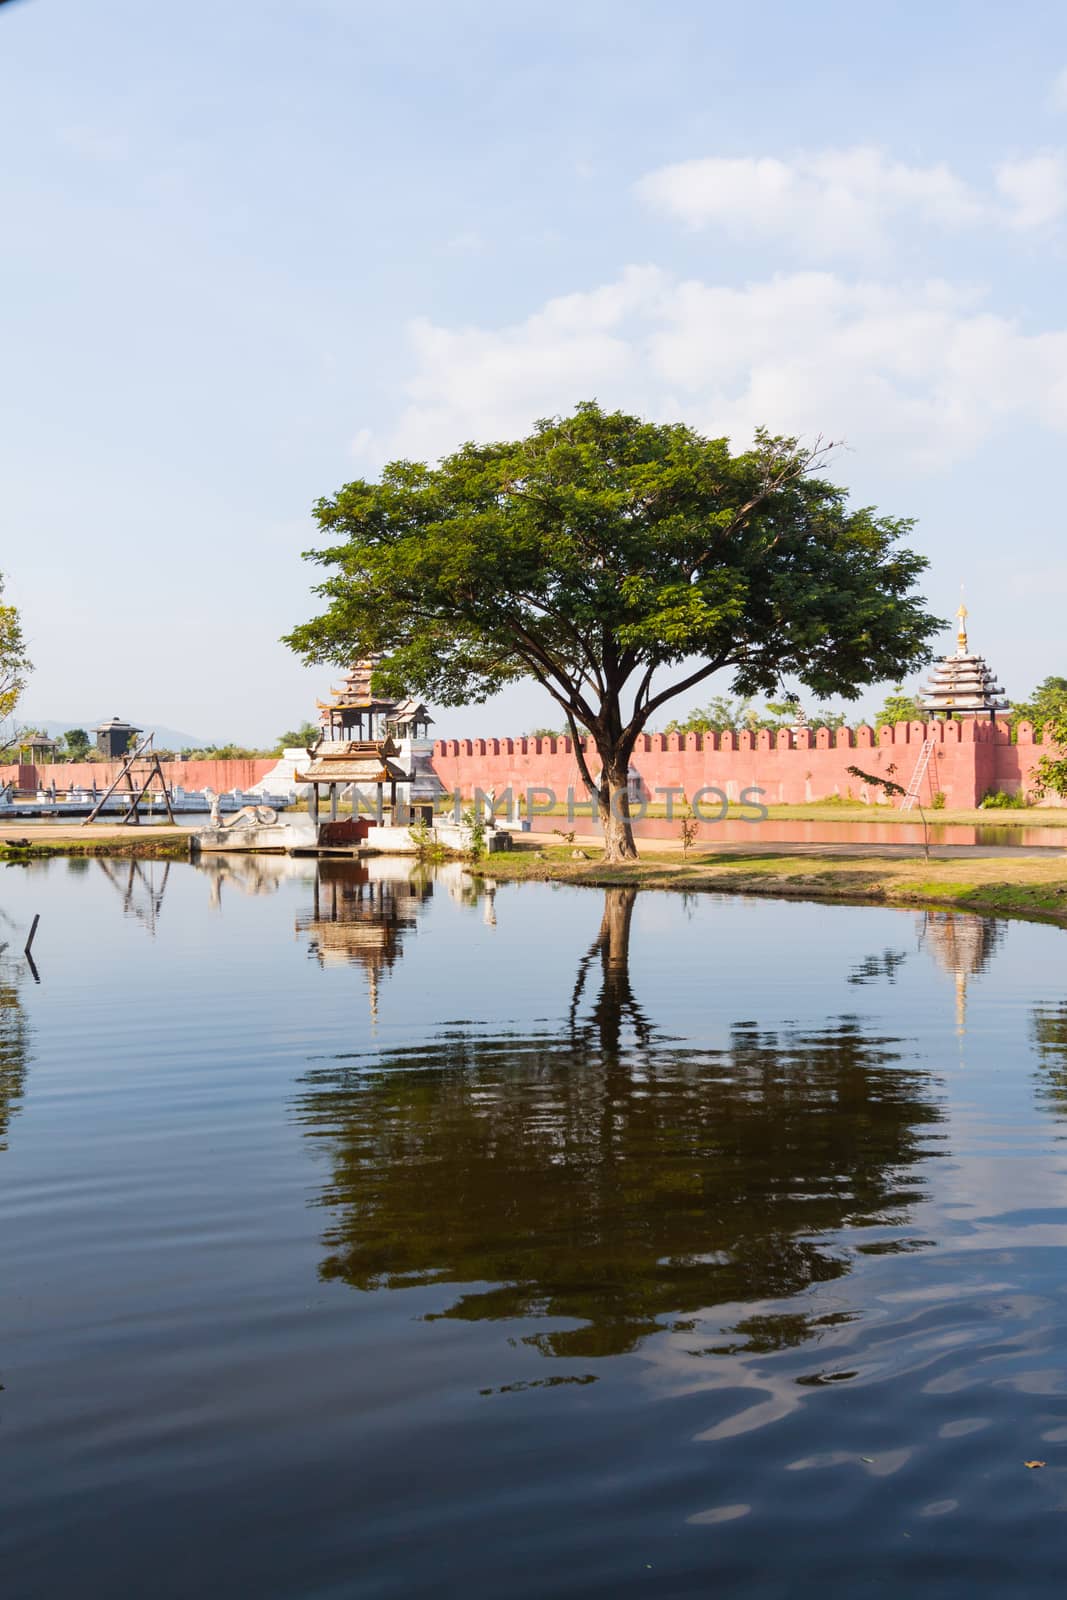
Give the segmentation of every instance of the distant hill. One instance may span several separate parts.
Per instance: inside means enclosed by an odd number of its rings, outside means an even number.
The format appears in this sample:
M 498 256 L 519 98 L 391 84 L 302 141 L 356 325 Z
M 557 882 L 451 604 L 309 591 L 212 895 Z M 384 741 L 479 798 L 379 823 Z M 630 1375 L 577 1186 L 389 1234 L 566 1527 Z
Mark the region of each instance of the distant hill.
M 147 731 L 154 732 L 156 745 L 162 749 L 192 749 L 203 748 L 213 741 L 165 726 L 140 717 L 126 719 Z M 49 735 L 55 737 L 74 728 L 85 729 L 92 737 L 91 729 L 110 719 L 98 716 L 91 719 L 78 721 L 41 720 L 32 722 Z M 33 719 L 25 718 L 27 724 Z

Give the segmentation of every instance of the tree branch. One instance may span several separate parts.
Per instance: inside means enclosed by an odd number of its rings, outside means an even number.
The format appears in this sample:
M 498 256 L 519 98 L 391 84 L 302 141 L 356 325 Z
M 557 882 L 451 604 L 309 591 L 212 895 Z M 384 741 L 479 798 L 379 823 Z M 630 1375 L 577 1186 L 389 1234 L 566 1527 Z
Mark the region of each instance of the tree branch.
M 527 661 L 531 654 L 540 664 L 543 672 L 555 678 L 570 697 L 570 703 L 591 726 L 597 716 L 576 686 L 556 663 L 543 645 L 516 618 L 510 618 L 507 625 L 526 642 L 525 653 L 515 646 L 517 652 Z M 566 706 L 568 702 L 563 700 L 550 689 L 561 705 Z
M 700 669 L 662 691 L 648 702 L 634 732 L 638 732 L 649 715 L 668 700 L 700 682 L 726 666 L 732 664 L 730 656 L 720 656 Z
M 600 786 L 595 783 L 591 775 L 584 749 L 584 743 L 578 732 L 576 722 L 570 708 L 565 708 L 568 724 L 570 728 L 574 752 L 581 777 L 592 794 L 600 796 Z
M 784 485 L 804 476 L 815 463 L 825 458 L 834 449 L 834 440 L 823 444 L 821 434 L 805 454 L 792 456 L 784 463 L 778 472 L 765 479 L 760 491 L 741 506 L 725 529 L 721 530 L 721 538 L 728 538 L 738 531 L 753 511 Z M 714 552 L 709 548 L 696 562 L 691 571 L 691 580 Z

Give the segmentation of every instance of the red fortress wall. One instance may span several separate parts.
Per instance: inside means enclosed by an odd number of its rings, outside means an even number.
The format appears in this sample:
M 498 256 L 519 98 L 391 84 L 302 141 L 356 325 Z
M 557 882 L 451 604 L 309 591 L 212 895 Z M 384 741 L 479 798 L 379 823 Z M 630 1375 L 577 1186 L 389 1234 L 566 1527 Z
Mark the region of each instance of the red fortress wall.
M 198 792 L 208 786 L 220 794 L 234 789 L 247 790 L 260 781 L 277 765 L 277 757 L 221 761 L 203 760 L 162 762 L 168 785 Z M 107 788 L 121 773 L 121 762 L 97 762 L 93 763 L 44 763 L 36 766 L 25 764 L 0 767 L 0 785 L 14 781 L 17 788 L 24 791 L 48 788 L 54 780 L 58 791 L 65 791 L 73 786 L 91 789 L 94 781 L 99 793 Z M 138 770 L 147 773 L 143 765 Z
M 735 801 L 747 787 L 761 788 L 766 804 L 799 804 L 836 795 L 875 799 L 846 769 L 853 764 L 908 786 L 927 733 L 936 743 L 923 798 L 942 790 L 949 808 L 972 808 L 991 789 L 1011 793 L 1031 789 L 1036 762 L 1049 747 L 1035 741 L 1032 726 L 1021 722 L 1013 745 L 1007 724 L 970 720 L 899 724 L 876 731 L 870 728 L 769 733 L 645 735 L 639 739 L 630 764 L 646 800 L 663 803 L 654 790 L 672 785 L 691 798 L 703 787 L 718 787 Z M 587 799 L 570 739 L 489 739 L 436 741 L 432 764 L 445 789 L 469 797 L 477 787 L 501 795 L 509 786 L 520 796 L 533 787 L 552 790 L 562 804 L 570 786 L 580 802 Z M 228 761 L 166 762 L 163 767 L 170 784 L 189 790 L 247 790 L 268 775 L 276 764 L 274 757 Z M 24 792 L 55 785 L 61 792 L 74 785 L 106 787 L 119 773 L 119 763 L 60 763 L 0 768 L 0 784 L 12 781 Z M 600 763 L 593 751 L 589 759 L 595 775 Z
M 969 720 L 905 723 L 877 730 L 862 725 L 855 729 L 747 733 L 646 735 L 639 738 L 631 762 L 631 775 L 639 777 L 642 796 L 653 803 L 664 801 L 655 789 L 674 785 L 691 798 L 703 787 L 717 787 L 737 801 L 745 788 L 761 788 L 765 804 L 800 804 L 836 795 L 875 799 L 864 784 L 846 770 L 853 764 L 908 786 L 927 735 L 935 741 L 929 780 L 923 783 L 923 799 L 940 790 L 949 809 L 974 807 L 991 789 L 1014 793 L 1032 786 L 1032 773 L 1045 747 L 1035 741 L 1031 725 L 1020 723 L 1017 743 L 1012 744 L 1008 724 Z M 520 794 L 533 787 L 551 789 L 562 803 L 570 786 L 579 801 L 587 798 L 570 738 L 436 741 L 432 765 L 447 790 L 469 797 L 476 787 L 501 794 L 508 787 Z M 594 750 L 589 759 L 595 776 L 600 764 Z

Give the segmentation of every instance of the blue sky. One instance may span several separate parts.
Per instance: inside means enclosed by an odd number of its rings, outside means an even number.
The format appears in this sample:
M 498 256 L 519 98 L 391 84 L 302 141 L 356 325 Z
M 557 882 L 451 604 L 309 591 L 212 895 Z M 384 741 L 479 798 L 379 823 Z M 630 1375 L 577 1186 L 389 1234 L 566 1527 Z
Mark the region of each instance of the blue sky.
M 1061 644 L 1067 575 L 1061 471 L 1067 434 L 1067 14 L 1062 5 L 721 6 L 709 3 L 363 4 L 338 0 L 192 0 L 178 8 L 112 0 L 24 0 L 0 7 L 0 215 L 3 219 L 3 568 L 38 666 L 22 708 L 25 719 L 131 715 L 217 738 L 264 741 L 309 713 L 331 675 L 303 668 L 276 640 L 311 611 L 311 502 L 396 454 L 431 458 L 469 437 L 506 435 L 588 396 L 746 441 L 754 425 L 845 440 L 832 472 L 862 502 L 919 519 L 914 541 L 933 558 L 926 589 L 934 610 L 949 615 L 965 580 L 973 638 L 1015 697 L 1067 663 Z M 507 733 L 557 718 L 533 687 L 437 719 L 441 735 Z

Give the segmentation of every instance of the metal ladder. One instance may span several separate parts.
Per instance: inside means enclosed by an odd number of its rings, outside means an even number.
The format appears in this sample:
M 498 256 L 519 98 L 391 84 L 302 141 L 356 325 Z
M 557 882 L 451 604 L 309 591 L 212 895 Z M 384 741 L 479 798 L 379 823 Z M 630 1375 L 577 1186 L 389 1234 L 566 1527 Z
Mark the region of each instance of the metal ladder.
M 922 782 L 926 774 L 936 741 L 930 738 L 925 738 L 906 792 L 900 807 L 901 811 L 910 811 L 918 800 L 920 795 Z

